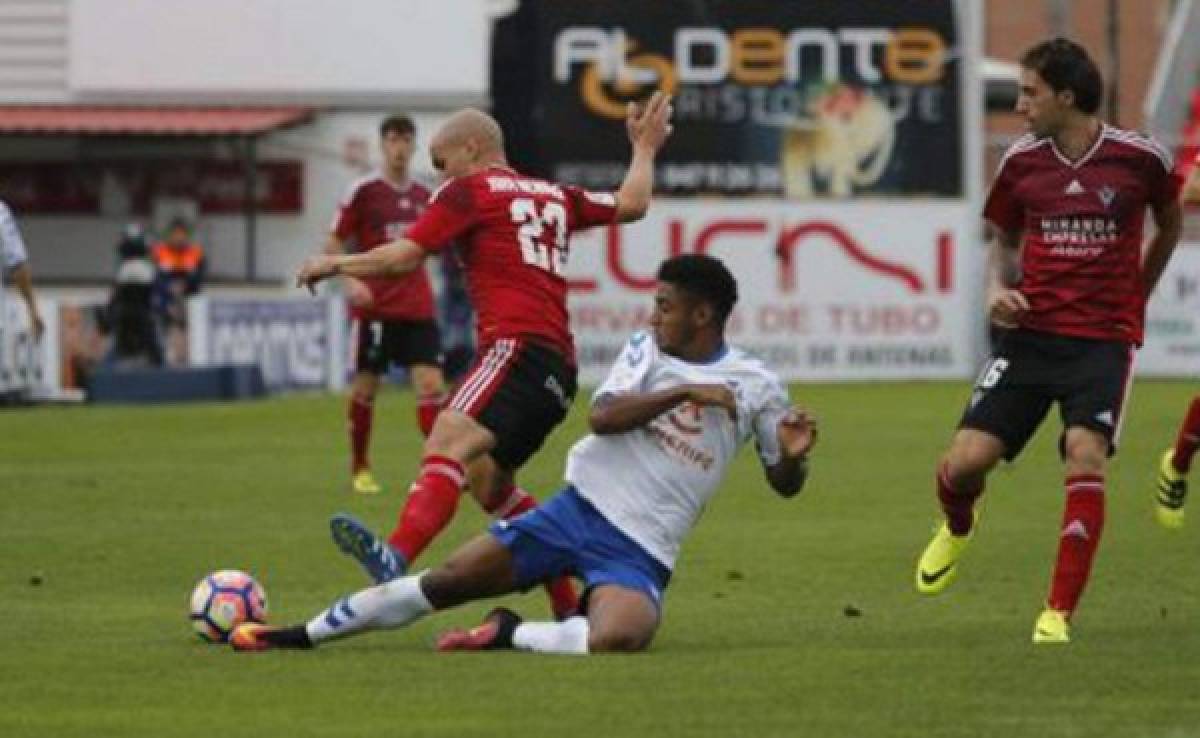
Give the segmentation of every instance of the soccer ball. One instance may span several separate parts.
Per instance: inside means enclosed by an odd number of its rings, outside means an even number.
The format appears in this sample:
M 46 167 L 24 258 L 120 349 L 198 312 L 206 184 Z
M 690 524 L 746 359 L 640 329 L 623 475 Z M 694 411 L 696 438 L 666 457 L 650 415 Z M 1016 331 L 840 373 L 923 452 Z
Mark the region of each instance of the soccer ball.
M 197 585 L 192 593 L 190 605 L 190 618 L 193 627 L 201 639 L 214 643 L 225 642 L 234 628 L 245 622 L 265 622 L 268 609 L 265 591 L 249 574 L 236 570 L 220 570 L 205 576 Z

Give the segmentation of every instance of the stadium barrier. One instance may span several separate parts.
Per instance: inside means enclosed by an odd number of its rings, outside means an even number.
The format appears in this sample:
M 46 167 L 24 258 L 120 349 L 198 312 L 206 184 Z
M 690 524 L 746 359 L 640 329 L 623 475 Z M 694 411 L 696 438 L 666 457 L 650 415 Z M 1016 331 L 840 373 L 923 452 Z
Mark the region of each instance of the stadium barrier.
M 99 369 L 91 375 L 88 392 L 89 401 L 97 403 L 145 403 L 249 399 L 263 396 L 267 393 L 262 372 L 257 365 L 197 368 L 175 368 Z

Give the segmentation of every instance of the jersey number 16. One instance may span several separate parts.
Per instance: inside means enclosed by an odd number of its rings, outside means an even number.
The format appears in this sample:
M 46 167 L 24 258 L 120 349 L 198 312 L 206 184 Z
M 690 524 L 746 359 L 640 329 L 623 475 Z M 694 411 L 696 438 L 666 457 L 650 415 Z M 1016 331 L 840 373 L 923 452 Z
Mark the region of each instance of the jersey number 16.
M 513 223 L 519 225 L 517 233 L 524 262 L 560 276 L 565 268 L 567 254 L 566 239 L 566 210 L 561 204 L 554 202 L 544 203 L 539 213 L 537 201 L 527 198 L 518 198 L 511 201 L 510 212 Z

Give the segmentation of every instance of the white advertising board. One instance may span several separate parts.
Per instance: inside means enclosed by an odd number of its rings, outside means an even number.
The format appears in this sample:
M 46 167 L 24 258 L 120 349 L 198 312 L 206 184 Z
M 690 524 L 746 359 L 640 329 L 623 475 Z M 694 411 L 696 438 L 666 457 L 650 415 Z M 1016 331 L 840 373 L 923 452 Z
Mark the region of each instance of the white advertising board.
M 1200 243 L 1184 243 L 1177 248 L 1148 305 L 1145 342 L 1136 359 L 1137 373 L 1143 376 L 1181 377 L 1200 377 Z
M 773 200 L 703 201 L 657 201 L 646 219 L 633 225 L 587 232 L 574 240 L 567 270 L 571 285 L 570 312 L 579 355 L 582 381 L 591 384 L 601 378 L 631 331 L 645 326 L 651 312 L 657 264 L 674 253 L 707 252 L 724 260 L 738 279 L 740 297 L 728 330 L 732 342 L 756 352 L 787 380 L 851 380 L 967 377 L 976 369 L 977 300 L 984 251 L 966 224 L 976 222 L 964 204 L 928 202 L 787 203 Z
M 478 100 L 486 95 L 490 20 L 485 0 L 343 0 L 337 3 L 318 0 L 72 0 L 69 45 L 71 91 L 83 95 L 173 97 L 255 101 L 337 99 L 421 99 Z
M 237 365 L 259 365 L 268 389 L 338 389 L 344 386 L 347 357 L 344 302 L 334 298 L 234 298 L 201 296 L 189 299 L 189 361 L 194 366 Z

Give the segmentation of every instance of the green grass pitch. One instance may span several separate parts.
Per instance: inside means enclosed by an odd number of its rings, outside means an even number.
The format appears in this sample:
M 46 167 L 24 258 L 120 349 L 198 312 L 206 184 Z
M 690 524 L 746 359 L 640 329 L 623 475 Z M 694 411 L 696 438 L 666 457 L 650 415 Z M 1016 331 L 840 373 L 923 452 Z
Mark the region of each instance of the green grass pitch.
M 198 642 L 184 617 L 194 581 L 210 570 L 235 566 L 255 573 L 268 592 L 274 622 L 304 620 L 364 580 L 328 541 L 327 517 L 343 508 L 389 529 L 418 459 L 410 393 L 392 390 L 380 398 L 373 453 L 386 495 L 364 499 L 347 493 L 343 404 L 336 396 L 299 396 L 253 403 L 152 408 L 56 408 L 0 412 L 0 736 L 637 736 L 1079 736 L 1200 736 L 1200 576 L 1200 501 L 1182 533 L 1160 531 L 1152 519 L 1150 483 L 1158 452 L 1170 442 L 1194 385 L 1139 381 L 1134 392 L 1121 453 L 1109 472 L 1109 520 L 1091 584 L 1067 647 L 1032 647 L 1029 636 L 1049 581 L 1063 499 L 1053 414 L 1019 462 L 992 475 L 982 526 L 951 589 L 940 598 L 920 599 L 912 587 L 913 565 L 936 520 L 932 470 L 969 390 L 965 383 L 796 385 L 792 396 L 820 414 L 822 433 L 807 490 L 791 502 L 770 493 L 752 451 L 746 449 L 686 547 L 666 600 L 665 622 L 649 654 L 579 658 L 510 654 L 435 654 L 430 646 L 437 631 L 475 622 L 489 604 L 430 617 L 407 630 L 372 634 L 307 653 L 240 654 Z M 523 484 L 543 497 L 558 487 L 566 448 L 583 432 L 583 401 L 523 474 Z M 465 500 L 457 519 L 421 563 L 433 563 L 485 524 L 479 511 Z M 541 592 L 511 601 L 529 616 L 548 612 Z

